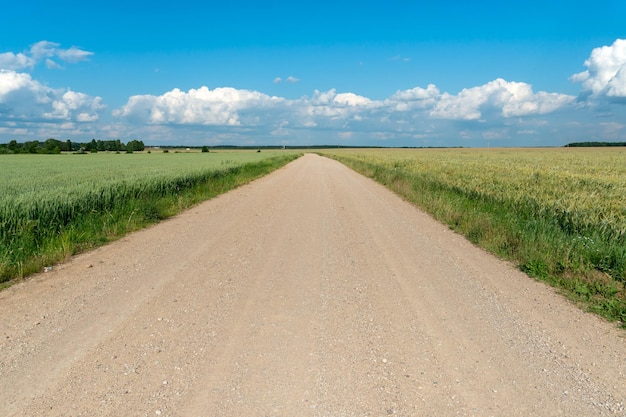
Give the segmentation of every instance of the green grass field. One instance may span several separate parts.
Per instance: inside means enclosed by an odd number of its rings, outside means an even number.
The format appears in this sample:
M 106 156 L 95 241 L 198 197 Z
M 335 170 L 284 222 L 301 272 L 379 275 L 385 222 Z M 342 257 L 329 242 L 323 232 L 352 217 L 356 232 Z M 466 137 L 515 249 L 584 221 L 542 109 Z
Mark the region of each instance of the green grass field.
M 112 153 L 102 153 L 79 155 L 72 154 L 52 155 L 2 155 L 0 175 L 2 199 L 34 199 L 41 198 L 42 193 L 46 196 L 55 196 L 62 191 L 66 194 L 80 193 L 84 188 L 105 187 L 138 181 L 147 182 L 182 177 L 193 176 L 199 173 L 218 170 L 247 163 L 253 163 L 282 154 L 270 151 L 258 153 L 253 151 L 219 152 L 204 153 L 196 152 L 163 153 L 155 151 L 151 153 L 116 154 Z
M 0 282 L 29 275 L 85 249 L 110 241 L 128 232 L 175 214 L 188 207 L 267 173 L 296 158 L 299 153 L 287 151 L 234 151 L 205 153 L 195 152 L 159 152 L 124 154 L 102 153 L 79 155 L 72 154 L 52 155 L 0 155 Z
M 319 153 L 334 158 L 387 186 L 481 246 L 503 258 L 512 261 L 529 274 L 560 288 L 571 297 L 606 317 L 626 323 L 626 150 L 622 148 L 563 148 L 559 149 L 354 149 L 328 150 Z

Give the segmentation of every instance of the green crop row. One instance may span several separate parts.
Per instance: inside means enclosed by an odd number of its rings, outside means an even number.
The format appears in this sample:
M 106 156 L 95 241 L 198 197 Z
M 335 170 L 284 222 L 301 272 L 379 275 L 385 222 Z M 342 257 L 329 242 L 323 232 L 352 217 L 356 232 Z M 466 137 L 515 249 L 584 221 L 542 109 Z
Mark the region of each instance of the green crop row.
M 574 299 L 583 301 L 594 311 L 626 324 L 626 151 L 622 149 L 564 149 L 451 149 L 335 150 L 322 152 L 375 179 L 412 201 L 477 244 L 518 265 L 523 271 L 563 289 Z
M 79 251 L 116 238 L 125 233 L 169 216 L 191 205 L 237 186 L 283 165 L 297 157 L 297 153 L 265 152 L 232 152 L 228 153 L 132 154 L 128 155 L 102 154 L 74 155 L 9 155 L 0 157 L 0 257 L 0 282 L 35 272 L 45 266 L 59 261 Z

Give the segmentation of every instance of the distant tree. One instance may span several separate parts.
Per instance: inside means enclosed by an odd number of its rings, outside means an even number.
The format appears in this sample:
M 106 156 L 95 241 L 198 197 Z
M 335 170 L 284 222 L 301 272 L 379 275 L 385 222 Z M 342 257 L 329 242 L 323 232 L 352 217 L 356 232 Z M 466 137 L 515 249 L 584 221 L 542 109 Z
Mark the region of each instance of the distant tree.
M 206 146 L 202 146 L 201 152 L 204 153 L 208 153 L 209 151 L 208 147 Z
M 63 146 L 62 142 L 53 138 L 49 138 L 44 142 L 43 149 L 44 152 L 49 154 L 53 154 L 53 153 L 57 154 L 61 152 L 61 146 Z
M 17 142 L 16 140 L 11 140 L 8 145 L 8 149 L 11 151 L 16 153 L 20 151 L 20 146 Z
M 142 141 L 134 140 L 130 140 L 126 146 L 127 150 L 134 151 L 143 151 L 145 148 L 144 144 Z
M 112 141 L 102 141 L 102 143 L 99 147 L 99 150 L 110 151 L 114 150 L 114 142 Z
M 24 143 L 24 148 L 28 153 L 35 154 L 39 152 L 41 148 L 38 140 L 33 140 L 35 141 L 29 141 Z

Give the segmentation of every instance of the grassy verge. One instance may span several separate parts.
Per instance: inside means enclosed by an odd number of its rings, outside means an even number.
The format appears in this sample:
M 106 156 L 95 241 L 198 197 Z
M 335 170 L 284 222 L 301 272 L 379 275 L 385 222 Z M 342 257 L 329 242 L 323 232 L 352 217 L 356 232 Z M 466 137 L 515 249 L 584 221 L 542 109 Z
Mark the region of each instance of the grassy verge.
M 136 182 L 116 185 L 114 191 L 107 188 L 93 190 L 79 198 L 63 197 L 58 205 L 45 200 L 38 206 L 29 201 L 29 210 L 10 210 L 11 215 L 4 215 L 0 220 L 3 226 L 0 244 L 0 288 L 5 288 L 16 280 L 41 271 L 44 267 L 64 261 L 73 255 L 117 239 L 132 231 L 140 229 L 172 216 L 192 206 L 272 172 L 301 155 L 293 153 L 220 169 L 213 169 L 177 178 L 168 177 L 165 181 Z
M 345 154 L 323 153 L 382 184 L 431 214 L 454 230 L 466 236 L 469 240 L 502 258 L 511 261 L 527 274 L 558 288 L 571 299 L 588 309 L 610 320 L 618 321 L 626 328 L 626 236 L 608 232 L 604 229 L 577 225 L 564 215 L 546 215 L 546 211 L 539 208 L 531 197 L 527 202 L 519 198 L 508 202 L 499 197 L 478 194 L 450 184 L 437 175 L 403 169 L 396 164 L 381 164 Z

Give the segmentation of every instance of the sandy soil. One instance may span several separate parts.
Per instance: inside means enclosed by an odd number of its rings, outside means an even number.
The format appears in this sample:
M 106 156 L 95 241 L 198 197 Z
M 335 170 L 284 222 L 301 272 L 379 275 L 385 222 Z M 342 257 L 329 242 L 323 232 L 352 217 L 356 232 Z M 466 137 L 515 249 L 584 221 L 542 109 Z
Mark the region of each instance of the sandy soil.
M 0 293 L 0 416 L 327 416 L 626 416 L 626 332 L 576 308 L 553 291 L 479 249 L 380 186 L 333 161 L 309 154 L 271 175 L 194 208 L 177 217 L 86 254 Z

